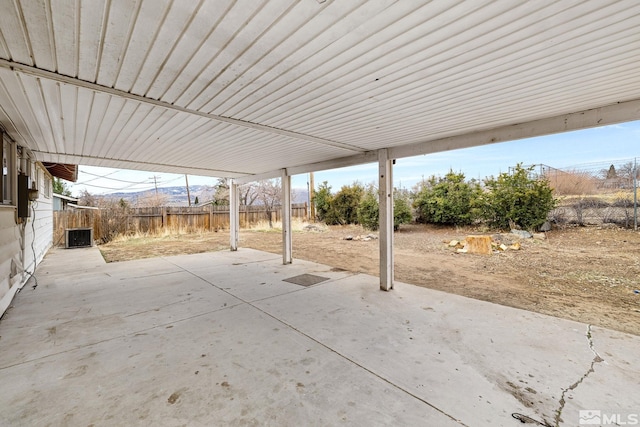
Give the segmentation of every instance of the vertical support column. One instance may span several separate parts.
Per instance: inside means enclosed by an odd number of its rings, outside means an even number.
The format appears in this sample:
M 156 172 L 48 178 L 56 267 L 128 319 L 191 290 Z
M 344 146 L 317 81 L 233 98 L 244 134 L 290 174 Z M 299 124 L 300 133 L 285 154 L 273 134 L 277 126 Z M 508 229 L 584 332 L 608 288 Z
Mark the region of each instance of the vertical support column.
M 229 205 L 230 219 L 230 251 L 237 251 L 239 238 L 239 207 L 238 186 L 233 179 L 230 179 L 229 184 L 229 189 L 230 201 Z
M 282 192 L 282 227 L 283 249 L 283 264 L 292 264 L 292 243 L 291 210 L 291 178 L 287 173 L 286 169 L 283 169 L 281 178 Z
M 382 149 L 378 151 L 379 170 L 379 243 L 380 255 L 379 259 L 380 263 L 380 290 L 388 291 L 393 288 L 394 272 L 393 247 L 394 229 L 393 197 L 392 160 L 388 158 L 388 153 L 387 149 Z
M 314 172 L 310 172 L 309 177 L 309 195 L 310 213 L 309 222 L 316 222 L 315 201 L 315 189 L 314 176 Z

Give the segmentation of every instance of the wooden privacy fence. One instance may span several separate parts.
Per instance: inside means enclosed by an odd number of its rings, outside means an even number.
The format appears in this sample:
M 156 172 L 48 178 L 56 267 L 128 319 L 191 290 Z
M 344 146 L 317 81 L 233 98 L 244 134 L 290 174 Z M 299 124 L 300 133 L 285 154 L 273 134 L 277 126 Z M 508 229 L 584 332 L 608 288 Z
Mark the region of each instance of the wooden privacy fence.
M 54 212 L 54 241 L 56 245 L 64 245 L 65 229 L 74 228 L 94 228 L 94 239 L 105 242 L 120 234 L 148 233 L 152 234 L 166 231 L 173 232 L 188 232 L 215 231 L 229 228 L 230 215 L 229 206 L 217 206 L 210 205 L 197 207 L 155 207 L 143 208 L 87 210 L 74 210 Z M 240 227 L 247 227 L 262 222 L 269 222 L 269 215 L 264 206 L 240 206 L 239 219 Z M 292 204 L 292 218 L 308 219 L 308 203 Z M 275 206 L 270 214 L 272 222 L 281 221 L 281 206 Z
M 79 210 L 53 211 L 54 230 L 53 231 L 53 240 L 54 246 L 65 246 L 65 230 L 79 228 L 92 228 L 94 240 L 103 240 L 103 235 L 102 218 L 101 211 L 96 209 L 77 209 Z

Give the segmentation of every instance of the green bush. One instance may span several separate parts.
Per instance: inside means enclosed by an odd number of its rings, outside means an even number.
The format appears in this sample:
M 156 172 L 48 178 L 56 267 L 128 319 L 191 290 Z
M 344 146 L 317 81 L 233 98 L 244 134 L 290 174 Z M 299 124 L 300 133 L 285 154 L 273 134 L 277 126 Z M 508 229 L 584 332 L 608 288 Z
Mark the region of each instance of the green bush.
M 453 225 L 468 225 L 478 218 L 479 212 L 478 206 L 481 192 L 479 185 L 473 181 L 466 183 L 464 174 L 451 171 L 442 178 L 431 177 L 427 182 L 423 183 L 416 196 L 414 203 L 418 222 Z
M 357 214 L 359 223 L 365 228 L 371 230 L 377 230 L 379 227 L 379 207 L 378 196 L 374 189 L 370 188 L 366 192 L 358 208 Z M 394 191 L 394 230 L 397 230 L 401 224 L 408 223 L 412 221 L 412 215 L 410 203 L 405 195 L 402 195 L 398 192 Z
M 402 196 L 398 193 L 394 195 L 394 229 L 397 230 L 401 224 L 409 223 L 412 221 L 413 217 L 410 200 L 406 196 Z
M 334 195 L 331 205 L 330 214 L 325 222 L 328 224 L 357 224 L 358 222 L 357 213 L 358 207 L 365 193 L 364 187 L 356 182 L 349 186 L 343 186 L 340 191 Z
M 493 226 L 504 229 L 509 228 L 513 225 L 529 230 L 535 230 L 546 221 L 548 214 L 556 205 L 549 182 L 545 179 L 533 178 L 529 176 L 533 168 L 524 168 L 519 163 L 512 173 L 502 173 L 496 178 L 491 177 L 485 180 L 486 193 L 484 195 L 483 217 Z
M 318 189 L 315 193 L 314 197 L 314 201 L 316 209 L 316 216 L 319 221 L 326 222 L 328 217 L 330 216 L 332 202 L 333 200 L 333 196 L 331 192 L 331 186 L 328 185 L 327 181 L 325 181 L 319 185 Z
M 379 207 L 378 196 L 373 188 L 366 189 L 366 191 L 357 209 L 357 218 L 359 223 L 365 228 L 371 230 L 377 230 L 379 226 Z
M 330 225 L 358 223 L 357 210 L 365 191 L 364 187 L 357 183 L 355 183 L 350 186 L 343 186 L 339 192 L 334 195 L 331 192 L 331 188 L 325 180 L 318 188 L 315 194 L 314 200 L 316 207 L 316 215 L 318 220 Z

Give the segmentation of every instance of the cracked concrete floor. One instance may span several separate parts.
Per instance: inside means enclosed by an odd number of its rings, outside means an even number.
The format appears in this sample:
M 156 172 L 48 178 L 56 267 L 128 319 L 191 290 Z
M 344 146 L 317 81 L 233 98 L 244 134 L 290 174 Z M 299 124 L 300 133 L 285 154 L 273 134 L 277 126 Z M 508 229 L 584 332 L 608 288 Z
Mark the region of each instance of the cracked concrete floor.
M 0 425 L 415 425 L 518 426 L 521 420 L 550 426 L 578 426 L 581 409 L 625 416 L 639 412 L 638 400 L 640 337 L 400 283 L 392 292 L 380 292 L 376 277 L 333 270 L 327 266 L 299 260 L 285 267 L 277 255 L 246 249 L 234 253 L 222 252 L 105 264 L 96 249 L 53 250 L 37 271 L 38 288 L 25 287 L 0 323 L 0 392 L 3 397 Z M 329 279 L 307 287 L 283 281 L 305 273 Z

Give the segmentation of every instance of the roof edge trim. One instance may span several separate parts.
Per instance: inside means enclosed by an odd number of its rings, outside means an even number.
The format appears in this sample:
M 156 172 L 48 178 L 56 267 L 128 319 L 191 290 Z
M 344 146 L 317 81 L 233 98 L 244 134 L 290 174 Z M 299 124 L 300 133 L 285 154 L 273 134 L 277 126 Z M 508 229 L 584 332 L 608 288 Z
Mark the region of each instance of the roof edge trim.
M 395 159 L 416 156 L 517 140 L 553 134 L 640 120 L 640 99 L 636 99 L 567 114 L 465 134 L 389 148 L 389 159 Z M 377 150 L 321 162 L 313 163 L 287 168 L 287 176 L 357 165 L 378 162 Z M 281 170 L 275 170 L 256 175 L 246 175 L 235 179 L 236 183 L 243 184 L 262 179 L 275 178 L 281 176 Z
M 632 121 L 640 119 L 640 99 L 637 99 L 547 118 L 465 134 L 389 148 L 390 158 L 402 158 L 460 149 L 541 136 L 603 126 Z

